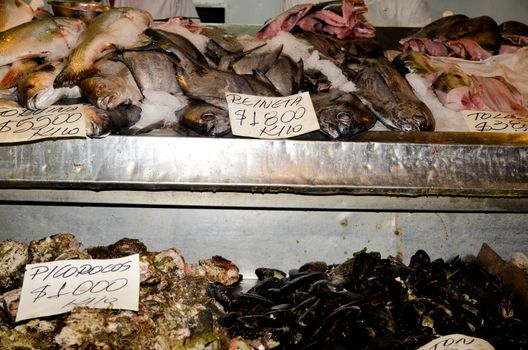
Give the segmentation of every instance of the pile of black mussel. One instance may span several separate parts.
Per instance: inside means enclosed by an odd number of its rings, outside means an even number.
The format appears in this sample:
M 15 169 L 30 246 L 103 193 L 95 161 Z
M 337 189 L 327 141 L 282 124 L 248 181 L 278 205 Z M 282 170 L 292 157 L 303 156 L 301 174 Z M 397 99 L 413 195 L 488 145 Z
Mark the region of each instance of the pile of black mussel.
M 260 268 L 256 270 L 258 281 L 247 293 L 224 288 L 219 285 L 211 285 L 208 291 L 226 310 L 226 314 L 221 320 L 221 324 L 228 329 L 232 337 L 239 337 L 267 349 L 416 349 L 439 336 L 457 333 L 485 339 L 497 349 L 528 349 L 528 318 L 523 308 L 514 301 L 512 296 L 502 290 L 498 280 L 481 269 L 474 258 L 453 258 L 447 261 L 440 259 L 432 261 L 425 251 L 419 250 L 412 257 L 408 266 L 396 258 L 382 259 L 379 253 L 363 251 L 341 264 L 329 265 L 323 262 L 312 262 L 285 273 L 276 269 Z

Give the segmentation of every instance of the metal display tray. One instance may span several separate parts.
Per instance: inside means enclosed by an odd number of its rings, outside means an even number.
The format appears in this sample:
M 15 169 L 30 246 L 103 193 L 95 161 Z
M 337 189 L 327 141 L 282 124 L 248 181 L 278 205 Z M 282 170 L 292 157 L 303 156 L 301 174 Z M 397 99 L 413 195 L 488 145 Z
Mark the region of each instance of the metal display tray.
M 110 136 L 103 139 L 75 139 L 0 146 L 0 188 L 31 188 L 113 190 L 117 189 L 267 192 L 291 192 L 305 194 L 341 194 L 426 195 L 512 197 L 528 197 L 528 134 L 474 133 L 407 133 L 378 131 L 366 133 L 346 142 L 301 140 L 259 140 L 235 138 L 216 139 L 189 137 Z

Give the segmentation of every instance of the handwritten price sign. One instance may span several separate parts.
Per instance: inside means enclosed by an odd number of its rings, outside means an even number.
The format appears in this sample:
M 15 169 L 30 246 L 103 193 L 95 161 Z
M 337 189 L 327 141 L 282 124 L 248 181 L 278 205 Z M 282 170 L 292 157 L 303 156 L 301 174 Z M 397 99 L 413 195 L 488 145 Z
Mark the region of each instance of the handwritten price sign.
M 517 133 L 528 133 L 528 117 L 522 117 L 507 113 L 479 111 L 468 111 L 461 111 L 465 118 L 466 123 L 468 126 L 470 131 L 477 132 L 494 132 Z
M 444 336 L 434 340 L 427 344 L 419 348 L 418 350 L 494 350 L 494 348 L 491 344 L 486 341 L 481 339 L 459 334 L 450 335 Z
M 50 138 L 59 138 L 86 137 L 86 130 L 84 112 L 84 107 L 81 105 L 70 105 L 66 106 L 52 106 L 42 110 L 31 110 L 20 108 L 0 106 L 0 143 L 9 143 L 29 141 Z
M 70 311 L 77 306 L 96 308 L 125 309 L 137 311 L 139 298 L 139 255 L 134 255 L 123 258 L 102 260 L 69 260 L 35 264 L 27 264 L 16 321 L 64 313 Z
M 234 93 L 226 93 L 232 131 L 234 135 L 268 139 L 280 139 L 289 138 L 307 133 L 316 130 L 320 128 L 318 122 L 309 94 L 305 92 L 300 94 L 283 97 L 268 97 L 256 96 Z

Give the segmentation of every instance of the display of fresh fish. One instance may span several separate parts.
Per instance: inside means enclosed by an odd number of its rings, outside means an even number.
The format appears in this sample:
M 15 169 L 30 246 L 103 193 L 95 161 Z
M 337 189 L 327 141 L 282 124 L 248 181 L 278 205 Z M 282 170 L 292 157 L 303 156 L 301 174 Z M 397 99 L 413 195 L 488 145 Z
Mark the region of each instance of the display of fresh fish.
M 354 80 L 359 90 L 358 93 L 364 102 L 384 125 L 390 129 L 402 131 L 430 131 L 434 130 L 434 119 L 432 114 L 425 104 L 416 97 L 407 81 L 387 62 L 385 63 L 380 60 L 372 60 L 355 75 Z
M 354 135 L 371 129 L 376 123 L 376 117 L 362 102 L 355 94 L 343 92 L 332 88 L 329 92 L 323 92 L 311 94 L 311 98 L 315 109 L 322 132 L 331 138 L 337 140 L 341 140 L 348 139 Z
M 44 6 L 44 0 L 33 0 L 28 4 L 23 0 L 0 0 L 0 32 L 4 31 L 17 26 L 24 23 L 31 21 L 35 14 L 36 10 Z
M 172 94 L 180 94 L 181 90 L 176 80 L 176 71 L 172 63 L 164 52 L 158 51 L 125 51 L 122 55 L 123 61 L 130 70 L 138 86 L 142 92 L 146 90 L 159 91 L 163 91 Z
M 64 66 L 64 61 L 53 61 L 44 64 L 38 67 L 32 72 L 28 74 L 19 80 L 17 91 L 19 101 L 25 108 L 32 109 L 44 109 L 54 104 L 64 98 L 77 98 L 81 97 L 80 89 L 76 86 L 72 87 L 54 88 L 53 83 L 56 77 Z
M 96 72 L 93 63 L 98 59 L 117 48 L 122 49 L 129 49 L 143 46 L 149 43 L 149 38 L 143 34 L 153 20 L 151 15 L 146 11 L 140 9 L 128 8 L 115 8 L 99 15 L 90 22 L 80 42 L 73 50 L 69 56 L 64 70 L 58 75 L 54 84 L 56 87 L 65 86 L 74 86 L 81 80 Z
M 119 61 L 115 61 L 108 59 L 104 59 L 97 62 L 94 66 L 98 73 L 86 79 L 81 80 L 79 84 L 83 95 L 91 103 L 99 108 L 106 110 L 112 110 L 122 104 L 131 104 L 138 105 L 143 97 L 130 71 L 125 64 Z
M 179 119 L 181 124 L 202 135 L 213 137 L 219 137 L 228 134 L 231 130 L 228 112 L 223 109 L 207 103 L 192 103 L 178 113 Z
M 39 64 L 35 60 L 31 59 L 24 59 L 13 62 L 11 65 L 1 66 L 0 69 L 0 89 L 7 89 L 13 87 L 17 85 L 19 79 L 26 74 L 34 70 Z
M 10 64 L 21 59 L 39 57 L 49 61 L 62 59 L 68 56 L 77 43 L 86 26 L 82 20 L 64 17 L 58 17 L 54 18 L 50 18 L 34 20 L 20 25 L 0 33 L 0 66 Z
M 176 34 L 163 32 L 158 30 L 149 30 L 148 33 L 159 41 L 164 41 L 164 43 L 160 43 L 160 47 L 175 56 L 178 62 L 177 67 L 177 80 L 182 90 L 188 97 L 201 100 L 222 108 L 227 109 L 227 102 L 225 98 L 225 92 L 233 92 L 265 96 L 278 96 L 277 91 L 263 82 L 250 76 L 244 76 L 218 70 L 195 61 L 188 53 L 187 45 L 192 45 L 187 39 Z M 187 42 L 186 45 L 181 45 L 182 42 Z

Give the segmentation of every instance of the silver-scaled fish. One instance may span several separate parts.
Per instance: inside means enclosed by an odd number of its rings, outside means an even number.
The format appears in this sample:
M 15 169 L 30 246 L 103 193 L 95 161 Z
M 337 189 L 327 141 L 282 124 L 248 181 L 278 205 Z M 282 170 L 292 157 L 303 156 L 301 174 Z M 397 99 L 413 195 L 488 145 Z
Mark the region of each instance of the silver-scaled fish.
M 0 3 L 0 32 L 4 31 L 17 26 L 24 23 L 31 21 L 34 16 L 37 9 L 44 6 L 43 0 L 33 0 L 30 4 L 26 4 L 25 0 L 2 0 Z
M 63 17 L 50 18 L 34 20 L 20 25 L 0 33 L 0 66 L 9 64 L 21 59 L 28 58 L 39 57 L 49 61 L 54 60 L 59 60 L 63 58 L 68 57 L 78 41 L 80 36 L 86 27 L 83 20 Z
M 66 66 L 62 72 L 58 75 L 54 84 L 56 86 L 72 86 L 77 84 L 81 80 L 96 72 L 93 63 L 98 59 L 117 48 L 124 49 L 128 49 L 146 45 L 149 41 L 147 37 L 143 35 L 144 30 L 149 26 L 152 21 L 152 16 L 147 12 L 143 10 L 130 8 L 115 8 L 99 15 L 90 22 L 80 42 L 68 58 Z
M 104 59 L 97 62 L 94 66 L 99 72 L 93 76 L 82 80 L 79 85 L 83 94 L 91 103 L 99 108 L 106 110 L 111 110 L 122 104 L 130 104 L 139 105 L 142 95 L 130 71 L 125 64 L 119 61 L 113 61 L 108 59 Z

